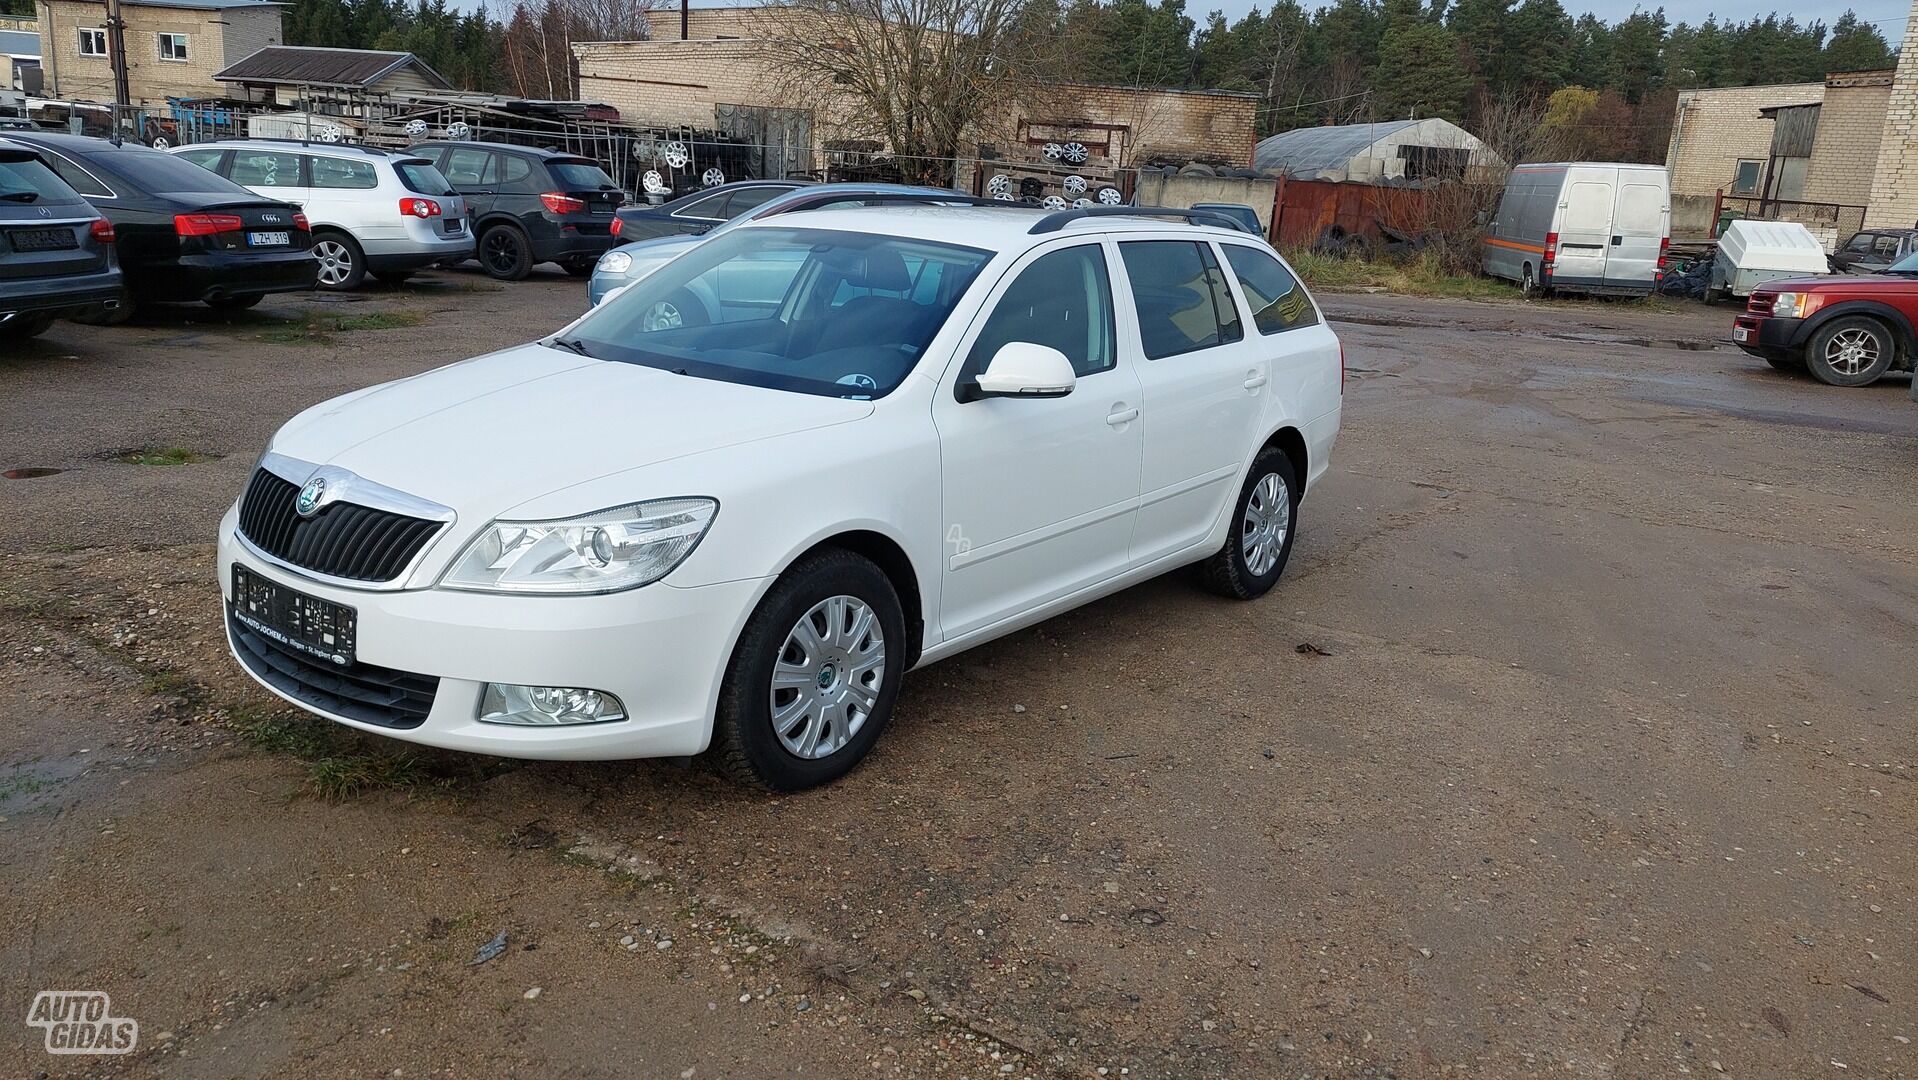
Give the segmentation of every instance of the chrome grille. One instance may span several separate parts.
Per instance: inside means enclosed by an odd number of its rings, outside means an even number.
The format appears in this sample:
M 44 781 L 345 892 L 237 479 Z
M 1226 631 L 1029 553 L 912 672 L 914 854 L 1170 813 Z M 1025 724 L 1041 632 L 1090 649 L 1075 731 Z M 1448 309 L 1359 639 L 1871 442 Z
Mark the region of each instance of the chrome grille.
M 262 467 L 255 472 L 241 500 L 239 516 L 239 531 L 260 550 L 288 564 L 337 578 L 375 583 L 392 581 L 402 573 L 442 526 L 443 522 L 413 517 L 344 500 L 327 504 L 311 517 L 300 517 L 295 506 L 301 486 Z

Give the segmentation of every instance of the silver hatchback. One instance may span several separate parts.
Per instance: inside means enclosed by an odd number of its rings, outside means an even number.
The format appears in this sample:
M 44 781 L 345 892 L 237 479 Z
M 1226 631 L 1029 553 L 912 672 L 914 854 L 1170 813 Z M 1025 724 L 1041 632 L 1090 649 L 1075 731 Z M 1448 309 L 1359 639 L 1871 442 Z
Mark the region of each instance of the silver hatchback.
M 318 283 L 322 289 L 355 289 L 368 274 L 393 284 L 426 267 L 460 263 L 472 257 L 475 245 L 466 204 L 431 161 L 408 154 L 349 144 L 307 143 L 293 140 L 255 139 L 190 144 L 170 151 L 255 192 L 299 204 L 312 224 L 314 254 L 320 263 Z

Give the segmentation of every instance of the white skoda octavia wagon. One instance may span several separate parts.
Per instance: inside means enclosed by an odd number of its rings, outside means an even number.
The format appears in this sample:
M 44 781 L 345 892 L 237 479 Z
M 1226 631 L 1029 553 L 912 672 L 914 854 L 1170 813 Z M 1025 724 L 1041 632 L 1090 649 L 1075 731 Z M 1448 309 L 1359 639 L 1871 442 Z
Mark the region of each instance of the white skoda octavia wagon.
M 782 791 L 828 782 L 860 762 L 885 727 L 905 672 L 1188 563 L 1211 590 L 1247 600 L 1273 587 L 1296 539 L 1301 498 L 1325 471 L 1341 417 L 1342 347 L 1292 271 L 1258 238 L 1175 212 L 906 207 L 807 212 L 738 227 L 670 262 L 550 338 L 346 395 L 302 412 L 277 432 L 219 532 L 219 569 L 233 654 L 260 683 L 306 710 L 365 731 L 457 750 L 552 760 L 711 754 L 725 772 Z

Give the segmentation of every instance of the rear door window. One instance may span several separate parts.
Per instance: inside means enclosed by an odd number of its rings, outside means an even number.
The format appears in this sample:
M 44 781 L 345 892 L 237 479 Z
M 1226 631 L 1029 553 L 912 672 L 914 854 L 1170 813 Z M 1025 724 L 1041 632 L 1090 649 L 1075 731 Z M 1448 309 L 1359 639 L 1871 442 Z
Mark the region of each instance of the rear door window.
M 1222 249 L 1253 311 L 1253 320 L 1259 332 L 1266 335 L 1318 324 L 1318 316 L 1304 289 L 1292 274 L 1272 255 L 1247 246 L 1224 244 Z
M 311 160 L 312 179 L 311 186 L 317 189 L 373 189 L 378 187 L 379 182 L 375 166 L 370 160 L 346 159 L 315 155 Z
M 1240 340 L 1243 336 L 1236 307 L 1209 245 L 1187 241 L 1129 241 L 1118 245 L 1128 276 L 1146 358 L 1156 360 Z
M 526 159 L 515 155 L 500 154 L 495 156 L 495 175 L 490 180 L 499 190 L 520 193 L 537 193 L 548 190 L 536 173 L 533 164 Z
M 1896 257 L 1899 246 L 1899 237 L 1895 235 L 1881 235 L 1876 238 L 1873 247 L 1873 255 L 1891 260 Z
M 768 186 L 758 186 L 735 191 L 724 206 L 722 216 L 728 220 L 735 218 L 756 208 L 791 189 Z
M 475 189 L 481 187 L 493 156 L 483 150 L 468 148 L 455 148 L 446 155 L 443 175 L 458 188 Z

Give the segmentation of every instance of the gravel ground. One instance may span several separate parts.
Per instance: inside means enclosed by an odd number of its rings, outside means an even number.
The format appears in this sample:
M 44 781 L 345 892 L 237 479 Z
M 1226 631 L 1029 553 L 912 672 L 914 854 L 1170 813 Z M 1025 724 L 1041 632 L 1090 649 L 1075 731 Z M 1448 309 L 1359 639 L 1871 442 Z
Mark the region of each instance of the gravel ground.
M 0 996 L 19 1017 L 37 989 L 101 989 L 142 1028 L 127 1058 L 52 1058 L 26 1026 L 0 1027 L 0 1074 L 25 1076 L 962 1077 L 1918 1076 L 1918 736 L 1917 409 L 1904 376 L 1851 392 L 1784 377 L 1727 346 L 1728 311 L 1613 304 L 1484 305 L 1356 295 L 1323 298 L 1349 347 L 1345 431 L 1279 590 L 1251 606 L 1216 602 L 1173 574 L 913 675 L 870 763 L 832 788 L 782 799 L 740 791 L 685 763 L 537 764 L 406 753 L 279 710 L 223 654 L 210 534 L 271 428 L 314 400 L 526 339 L 578 308 L 581 284 L 553 274 L 504 289 L 468 273 L 338 300 L 276 300 L 231 319 L 182 310 L 111 330 L 64 326 L 0 359 L 0 467 L 63 471 L 0 484 L 0 829 Z M 371 789 L 333 801 L 314 792 L 341 765 L 371 769 Z M 206 458 L 187 465 L 128 465 L 125 451 L 177 447 Z M 310 320 L 368 316 L 403 326 L 313 335 Z M 503 930 L 505 950 L 471 962 Z

